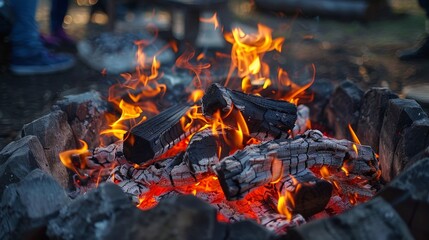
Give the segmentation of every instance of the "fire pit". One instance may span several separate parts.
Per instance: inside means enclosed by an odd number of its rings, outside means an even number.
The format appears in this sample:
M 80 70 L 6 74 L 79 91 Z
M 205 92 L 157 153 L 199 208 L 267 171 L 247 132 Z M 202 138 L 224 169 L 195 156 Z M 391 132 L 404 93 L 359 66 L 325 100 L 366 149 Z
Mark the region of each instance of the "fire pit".
M 150 42 L 138 41 L 137 59 L 140 64 L 134 74 L 122 74 L 124 81 L 110 87 L 107 102 L 96 92 L 70 96 L 58 102 L 50 114 L 24 126 L 21 139 L 8 145 L 0 153 L 1 187 L 0 238 L 4 238 L 101 239 L 109 238 L 132 239 L 290 239 L 383 239 L 424 239 L 429 234 L 425 226 L 424 213 L 428 212 L 428 188 L 423 184 L 429 181 L 429 159 L 423 159 L 428 153 L 429 117 L 414 100 L 401 99 L 388 89 L 374 88 L 364 92 L 351 82 L 346 81 L 335 87 L 328 81 L 315 81 L 315 66 L 306 67 L 302 73 L 309 77 L 305 83 L 296 84 L 282 67 L 272 76 L 270 65 L 264 58 L 267 52 L 282 50 L 284 38 L 272 38 L 270 28 L 260 25 L 256 34 L 247 34 L 236 28 L 225 39 L 232 44 L 230 70 L 223 81 L 213 81 L 210 75 L 212 60 L 203 54 L 197 56 L 189 49 L 177 59 L 175 67 L 192 72 L 192 81 L 174 72 L 164 73 L 155 56 L 150 67 L 142 50 Z

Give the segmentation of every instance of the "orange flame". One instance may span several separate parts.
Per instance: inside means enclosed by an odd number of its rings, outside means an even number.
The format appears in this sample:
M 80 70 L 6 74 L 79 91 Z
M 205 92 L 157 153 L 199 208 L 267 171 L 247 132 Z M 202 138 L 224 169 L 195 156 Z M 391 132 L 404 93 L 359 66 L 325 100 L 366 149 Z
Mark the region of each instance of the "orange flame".
M 80 156 L 82 160 L 86 156 L 81 157 L 81 155 L 85 155 L 89 154 L 88 150 L 88 146 L 86 142 L 82 140 L 78 140 L 83 144 L 82 148 L 69 150 L 59 153 L 59 157 L 64 166 L 65 166 L 75 172 L 79 177 L 83 177 L 82 176 L 76 168 L 74 164 L 73 165 L 72 157 L 75 156 Z M 80 162 L 80 169 L 84 169 L 86 165 L 86 161 L 84 160 Z
M 348 128 L 352 137 L 353 142 L 357 143 L 357 144 L 361 145 L 361 143 L 355 132 L 352 127 L 351 124 L 348 124 Z
M 239 28 L 232 29 L 232 33 L 225 35 L 225 39 L 229 42 L 233 44 L 231 54 L 232 61 L 228 77 L 225 86 L 227 86 L 232 73 L 237 69 L 239 75 L 242 79 L 242 91 L 248 93 L 256 93 L 266 88 L 271 84 L 269 67 L 268 64 L 262 61 L 263 57 L 266 52 L 275 50 L 281 53 L 284 38 L 272 38 L 272 30 L 262 24 L 258 24 L 258 32 L 254 34 L 247 34 Z
M 271 171 L 273 176 L 272 179 L 271 184 L 275 184 L 279 182 L 282 178 L 283 174 L 283 165 L 282 161 L 276 158 L 274 158 L 272 164 L 272 169 Z
M 201 22 L 213 24 L 214 25 L 214 29 L 217 29 L 219 27 L 219 23 L 217 17 L 217 13 L 215 12 L 213 16 L 209 18 L 201 18 L 199 19 Z
M 291 192 L 287 191 L 286 192 L 284 196 L 283 195 L 279 196 L 277 207 L 278 212 L 283 215 L 289 220 L 291 220 L 293 215 L 292 211 L 289 208 L 289 206 L 294 207 L 295 205 L 294 199 Z

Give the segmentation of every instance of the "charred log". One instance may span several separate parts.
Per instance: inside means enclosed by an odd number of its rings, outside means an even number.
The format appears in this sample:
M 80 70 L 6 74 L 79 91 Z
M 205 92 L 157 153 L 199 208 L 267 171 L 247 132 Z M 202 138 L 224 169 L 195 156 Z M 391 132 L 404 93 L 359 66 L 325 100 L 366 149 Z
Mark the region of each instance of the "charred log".
M 217 131 L 217 135 L 213 134 L 212 129 L 206 129 L 196 133 L 191 139 L 187 148 L 186 152 L 184 156 L 184 160 L 194 175 L 195 174 L 200 174 L 213 173 L 211 168 L 220 161 L 219 160 L 229 155 L 230 151 L 235 147 L 230 145 L 224 140 L 229 134 L 230 130 L 226 129 L 223 134 L 221 130 Z
M 349 172 L 373 177 L 378 170 L 378 164 L 374 153 L 370 147 L 366 146 L 357 146 L 358 152 L 353 151 L 353 143 L 349 141 L 324 138 L 322 132 L 315 130 L 311 130 L 294 139 L 285 139 L 268 141 L 261 144 L 248 146 L 232 155 L 223 159 L 220 163 L 216 164 L 214 168 L 226 197 L 230 200 L 240 199 L 253 189 L 254 187 L 266 184 L 276 180 L 282 176 L 286 176 L 290 174 L 296 174 L 307 168 L 314 166 L 329 166 L 337 170 L 343 166 L 347 168 Z
M 276 185 L 277 192 L 279 192 L 284 196 L 286 193 L 286 191 L 291 192 L 294 200 L 294 205 L 289 206 L 293 213 L 298 213 L 305 217 L 309 217 L 316 213 L 320 212 L 325 208 L 331 197 L 333 188 L 331 183 L 325 180 L 319 178 L 314 175 L 312 171 L 308 169 L 304 169 L 304 170 L 297 174 L 293 176 L 289 175 L 285 177 L 279 182 Z
M 186 130 L 183 129 L 183 123 L 181 120 L 190 108 L 190 106 L 186 104 L 177 104 L 165 110 L 159 114 L 136 126 L 129 132 L 124 143 L 124 155 L 128 161 L 139 164 L 146 162 L 161 155 L 177 143 L 192 133 L 197 130 L 197 125 Z
M 255 137 L 259 139 L 276 138 L 287 136 L 287 132 L 293 128 L 297 118 L 296 113 L 296 106 L 285 101 L 269 99 L 232 90 L 225 88 L 218 84 L 212 84 L 206 91 L 206 93 L 202 99 L 203 114 L 207 116 L 212 116 L 218 111 L 220 111 L 225 123 L 232 127 L 234 126 L 237 120 L 233 117 L 237 111 L 241 112 L 247 124 L 250 133 Z

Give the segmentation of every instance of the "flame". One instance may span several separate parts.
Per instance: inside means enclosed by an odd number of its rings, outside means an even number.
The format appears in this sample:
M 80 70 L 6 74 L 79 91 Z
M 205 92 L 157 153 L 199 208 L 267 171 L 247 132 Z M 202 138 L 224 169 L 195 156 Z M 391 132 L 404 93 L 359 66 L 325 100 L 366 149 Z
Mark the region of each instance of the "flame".
M 346 167 L 342 166 L 341 169 L 346 175 L 347 176 L 349 176 L 349 172 Z
M 195 55 L 195 50 L 188 46 L 188 47 L 181 56 L 179 56 L 176 60 L 176 65 L 178 68 L 182 68 L 187 69 L 194 73 L 195 75 L 194 80 L 193 78 L 194 86 L 198 89 L 202 89 L 206 87 L 206 83 L 202 81 L 201 76 L 202 72 L 208 76 L 210 75 L 209 71 L 206 71 L 212 66 L 208 63 L 196 63 L 198 64 L 191 63 L 191 58 L 192 60 Z
M 188 100 L 194 102 L 194 103 L 200 100 L 204 95 L 204 91 L 200 89 L 197 89 L 193 91 L 189 97 Z
M 329 178 L 330 174 L 328 168 L 326 166 L 322 166 L 320 169 L 320 173 L 323 178 L 325 179 Z
M 254 34 L 247 34 L 239 28 L 234 28 L 231 33 L 225 35 L 225 39 L 232 44 L 231 58 L 232 60 L 228 77 L 225 86 L 227 86 L 232 73 L 237 69 L 238 74 L 242 79 L 242 91 L 248 93 L 257 93 L 271 85 L 269 66 L 264 62 L 262 60 L 266 52 L 275 50 L 281 53 L 284 38 L 272 38 L 272 29 L 258 23 L 258 32 Z
M 84 169 L 86 165 L 86 161 L 81 159 L 85 159 L 85 155 L 89 154 L 88 150 L 88 146 L 86 142 L 83 140 L 79 140 L 82 144 L 84 146 L 80 147 L 82 148 L 69 150 L 59 153 L 59 157 L 64 166 L 65 166 L 75 172 L 79 177 L 83 177 L 76 168 L 74 164 L 73 163 L 72 157 L 75 156 L 79 156 L 81 160 L 80 165 L 80 169 Z M 80 155 L 84 155 L 83 157 Z
M 200 22 L 213 24 L 214 25 L 214 29 L 217 29 L 219 26 L 219 22 L 217 17 L 217 13 L 215 12 L 213 16 L 209 18 L 199 18 Z
M 295 204 L 292 193 L 288 191 L 286 191 L 285 195 L 283 195 L 279 196 L 277 207 L 278 212 L 283 215 L 289 220 L 291 220 L 293 215 L 291 210 L 289 209 L 288 205 L 294 208 Z
M 357 144 L 361 145 L 361 143 L 355 132 L 352 127 L 351 124 L 348 124 L 348 128 L 352 137 L 353 142 L 357 143 Z

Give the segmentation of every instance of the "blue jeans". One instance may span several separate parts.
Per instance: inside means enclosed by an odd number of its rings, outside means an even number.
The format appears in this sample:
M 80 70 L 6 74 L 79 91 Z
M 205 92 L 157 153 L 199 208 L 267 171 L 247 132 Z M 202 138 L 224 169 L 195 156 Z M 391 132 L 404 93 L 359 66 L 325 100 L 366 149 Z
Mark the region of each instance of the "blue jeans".
M 10 2 L 12 10 L 14 14 L 14 22 L 11 33 L 10 38 L 12 46 L 12 58 L 17 57 L 22 57 L 33 56 L 42 51 L 44 48 L 40 40 L 39 35 L 38 26 L 35 17 L 38 0 L 12 0 Z
M 50 19 L 50 29 L 53 34 L 57 32 L 62 29 L 62 24 L 65 16 L 67 12 L 68 8 L 69 1 L 67 0 L 51 0 Z

